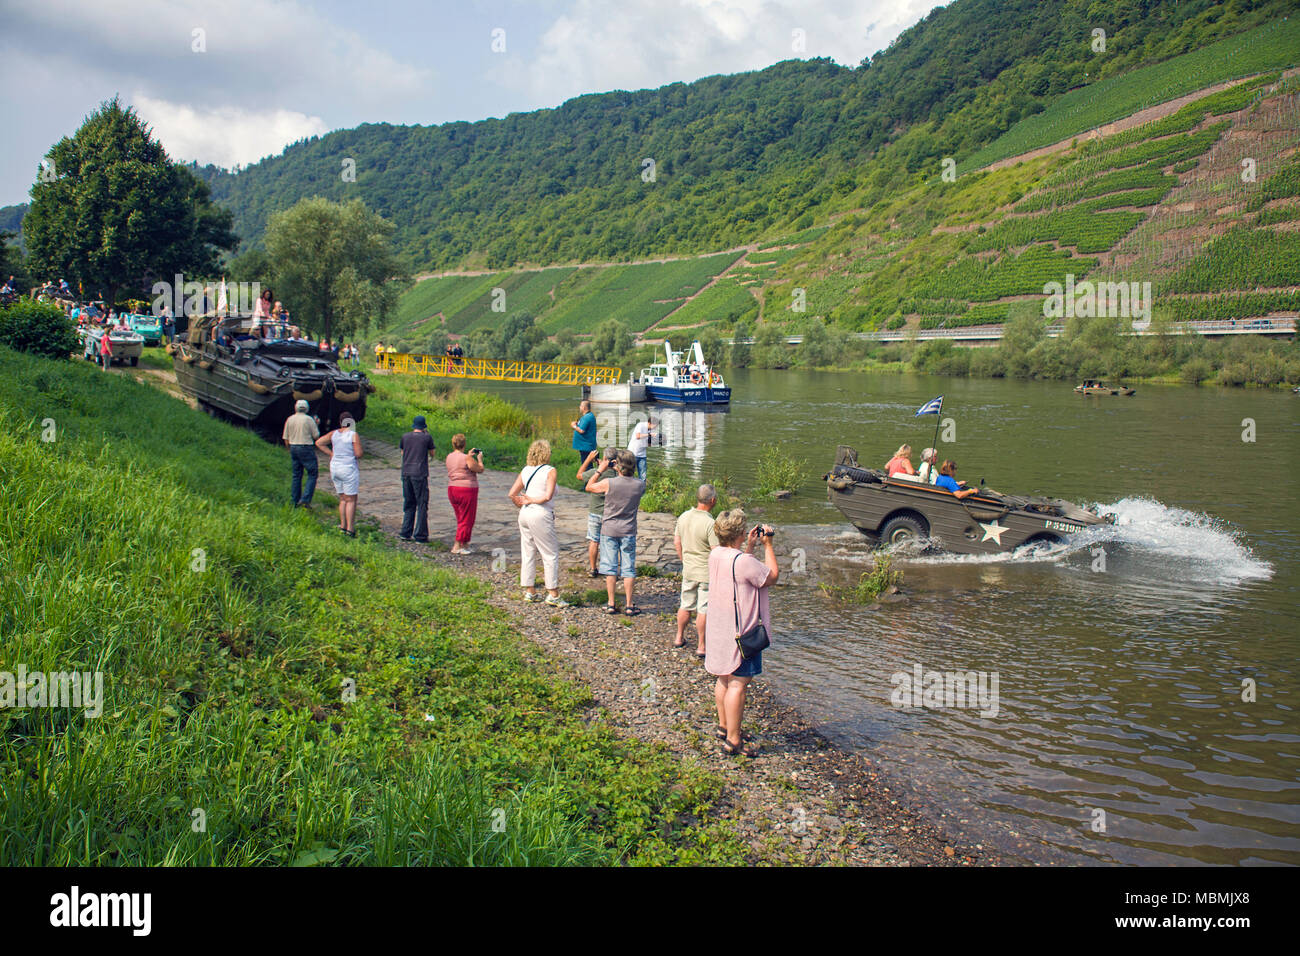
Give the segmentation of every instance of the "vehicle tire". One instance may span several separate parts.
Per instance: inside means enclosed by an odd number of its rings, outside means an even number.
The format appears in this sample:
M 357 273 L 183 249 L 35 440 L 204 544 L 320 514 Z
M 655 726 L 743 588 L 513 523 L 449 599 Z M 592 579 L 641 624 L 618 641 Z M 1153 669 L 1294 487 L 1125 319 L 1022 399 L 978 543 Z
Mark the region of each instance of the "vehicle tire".
M 131 357 L 130 362 L 131 366 L 134 367 L 138 366 L 138 361 L 139 361 L 138 357 Z
M 922 520 L 912 515 L 905 514 L 893 516 L 883 525 L 880 535 L 881 542 L 886 545 L 898 545 L 908 541 L 921 540 L 929 536 L 929 529 Z

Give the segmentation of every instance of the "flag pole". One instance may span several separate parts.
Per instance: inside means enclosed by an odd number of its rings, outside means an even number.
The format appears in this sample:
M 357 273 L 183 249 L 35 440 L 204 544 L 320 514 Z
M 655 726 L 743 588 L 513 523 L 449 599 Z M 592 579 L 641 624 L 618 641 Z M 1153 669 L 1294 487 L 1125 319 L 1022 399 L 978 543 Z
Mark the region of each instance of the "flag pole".
M 936 412 L 936 422 L 935 435 L 931 447 L 935 448 L 936 452 L 936 465 L 938 456 L 937 451 L 938 434 L 942 416 L 942 399 L 941 399 L 939 408 Z

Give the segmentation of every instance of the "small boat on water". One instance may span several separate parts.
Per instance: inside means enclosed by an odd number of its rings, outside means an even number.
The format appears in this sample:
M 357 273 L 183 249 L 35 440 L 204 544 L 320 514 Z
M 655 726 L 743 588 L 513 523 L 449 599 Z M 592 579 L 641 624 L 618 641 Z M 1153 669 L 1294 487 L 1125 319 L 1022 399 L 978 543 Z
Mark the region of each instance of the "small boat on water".
M 699 341 L 694 341 L 688 351 L 673 351 L 670 341 L 664 340 L 665 361 L 642 369 L 632 384 L 644 387 L 646 401 L 675 405 L 729 405 L 731 391 L 720 374 L 713 370 L 705 361 Z
M 949 491 L 905 475 L 888 476 L 882 471 L 859 467 L 855 449 L 840 445 L 833 470 L 824 476 L 831 502 L 873 545 L 899 545 L 909 541 L 929 542 L 949 552 L 972 554 L 1008 553 L 1025 544 L 1053 545 L 1066 541 L 1074 534 L 1091 526 L 1114 523 L 1113 516 L 1097 514 L 1065 500 L 1044 497 L 1005 495 L 981 486 L 975 494 L 960 498 Z
M 1136 393 L 1134 388 L 1121 386 L 1109 386 L 1098 380 L 1088 379 L 1081 384 L 1075 387 L 1074 391 L 1079 394 L 1086 395 L 1132 396 Z

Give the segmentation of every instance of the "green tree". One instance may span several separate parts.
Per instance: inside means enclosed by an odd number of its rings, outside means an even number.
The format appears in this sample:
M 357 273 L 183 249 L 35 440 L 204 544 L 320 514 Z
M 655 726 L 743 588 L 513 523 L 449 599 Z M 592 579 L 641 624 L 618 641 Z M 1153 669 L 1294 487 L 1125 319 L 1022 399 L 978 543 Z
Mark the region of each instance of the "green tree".
M 14 241 L 17 237 L 16 233 L 0 231 L 0 286 L 8 281 L 10 275 L 14 276 L 14 287 L 21 291 L 32 287 L 31 278 L 26 266 L 26 259 L 20 246 Z
M 813 367 L 819 367 L 831 364 L 835 357 L 827 327 L 822 319 L 815 317 L 807 321 L 799 351 L 802 365 Z
M 762 368 L 786 368 L 790 363 L 790 350 L 785 341 L 786 335 L 784 331 L 770 321 L 758 325 L 753 352 L 753 365 Z
M 593 361 L 604 364 L 621 366 L 632 347 L 632 336 L 626 325 L 618 320 L 610 319 L 598 326 L 591 342 L 591 350 Z
M 696 338 L 700 342 L 705 361 L 711 366 L 725 364 L 726 356 L 726 350 L 722 343 L 722 339 L 716 328 L 710 325 L 700 330 Z
M 1005 324 L 1002 338 L 998 346 L 998 351 L 1003 360 L 1006 374 L 1011 377 L 1024 378 L 1030 377 L 1032 372 L 1030 354 L 1037 345 L 1044 340 L 1044 321 L 1040 316 L 1029 314 L 1011 315 Z
M 751 362 L 751 346 L 744 341 L 752 336 L 753 332 L 747 321 L 737 321 L 733 334 L 733 339 L 729 356 L 729 363 L 731 368 L 746 368 Z
M 251 246 L 229 260 L 226 267 L 226 274 L 233 282 L 259 283 L 264 287 L 274 287 L 273 273 L 270 259 L 265 249 Z
M 210 202 L 208 185 L 171 160 L 136 113 L 114 98 L 89 116 L 73 136 L 58 141 L 46 155 L 46 162 L 30 192 L 32 203 L 23 225 L 30 266 L 35 273 L 84 285 L 88 292 L 106 290 L 112 304 L 120 287 L 145 294 L 156 279 L 171 281 L 174 273 L 208 277 L 217 271 L 219 250 L 234 248 L 238 240 L 231 230 L 232 214 Z
M 290 308 L 300 326 L 318 328 L 323 339 L 357 335 L 373 323 L 381 322 L 392 309 L 403 272 L 395 258 L 389 241 L 394 227 L 357 198 L 343 204 L 316 197 L 301 200 L 290 208 L 271 216 L 265 245 L 280 286 L 277 297 Z

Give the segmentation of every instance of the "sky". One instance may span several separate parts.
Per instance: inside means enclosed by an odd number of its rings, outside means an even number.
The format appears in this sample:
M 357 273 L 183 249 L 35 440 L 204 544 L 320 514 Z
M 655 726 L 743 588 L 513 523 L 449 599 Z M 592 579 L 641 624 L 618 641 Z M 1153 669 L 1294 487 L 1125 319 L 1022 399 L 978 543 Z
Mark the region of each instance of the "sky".
M 106 100 L 118 95 L 142 116 L 174 159 L 227 166 L 251 164 L 304 137 L 370 122 L 429 125 L 553 107 L 584 93 L 651 88 L 714 74 L 754 70 L 791 58 L 827 57 L 850 67 L 875 54 L 934 7 L 934 0 L 528 0 L 361 0 L 0 0 L 0 103 L 5 123 L 0 161 L 0 205 L 25 202 L 45 152 Z

